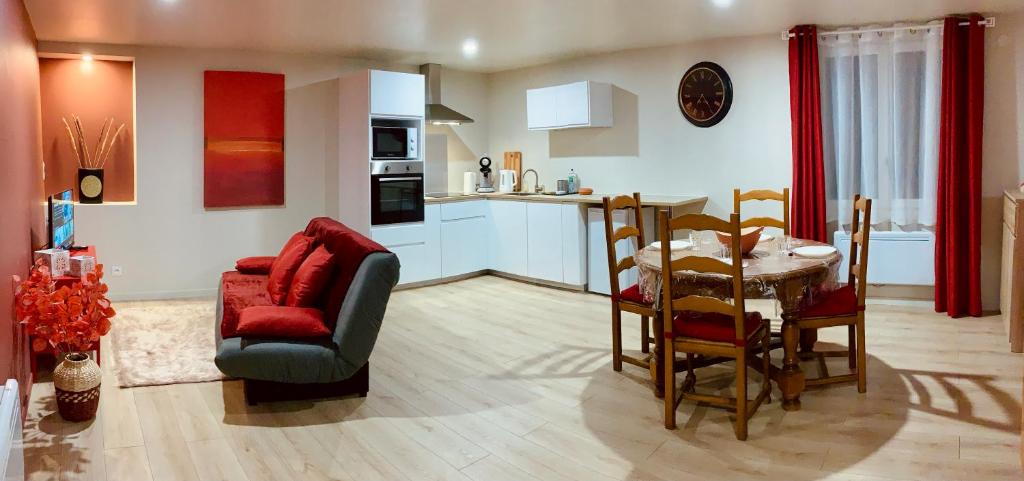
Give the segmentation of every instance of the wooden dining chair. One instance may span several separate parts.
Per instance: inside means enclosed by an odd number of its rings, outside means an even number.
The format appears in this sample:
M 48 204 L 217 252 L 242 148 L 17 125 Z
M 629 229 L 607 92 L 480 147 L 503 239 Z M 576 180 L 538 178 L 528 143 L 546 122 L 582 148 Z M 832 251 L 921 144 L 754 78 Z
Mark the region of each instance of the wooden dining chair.
M 637 252 L 645 246 L 642 207 L 639 193 L 635 193 L 631 196 L 622 195 L 612 198 L 605 196 L 603 200 L 606 239 L 609 270 L 612 314 L 612 345 L 613 367 L 614 371 L 621 371 L 623 361 L 644 368 L 649 368 L 649 361 L 622 354 L 622 311 L 630 312 L 641 316 L 641 352 L 648 353 L 650 349 L 650 343 L 654 341 L 650 336 L 649 327 L 650 319 L 656 316 L 657 312 L 652 304 L 644 301 L 638 285 L 634 284 L 623 289 L 619 282 L 619 273 L 637 266 L 632 255 L 619 259 L 616 252 L 616 243 L 622 241 L 630 242 L 635 239 Z M 635 226 L 626 225 L 615 229 L 613 223 L 614 210 L 630 209 L 634 212 Z
M 733 213 L 730 222 L 708 215 L 690 214 L 670 219 L 668 212 L 662 212 L 660 218 L 660 237 L 663 245 L 668 245 L 674 230 L 685 229 L 701 231 L 707 230 L 731 233 L 731 256 L 727 259 L 690 255 L 673 260 L 670 249 L 662 249 L 662 310 L 665 342 L 663 366 L 674 366 L 676 352 L 686 353 L 687 375 L 677 398 L 676 394 L 675 369 L 664 369 L 665 383 L 665 427 L 673 430 L 676 426 L 676 408 L 683 398 L 730 409 L 736 412 L 735 434 L 738 440 L 746 440 L 748 420 L 764 401 L 770 401 L 771 386 L 768 374 L 770 367 L 770 331 L 768 323 L 759 312 L 745 312 L 739 214 Z M 735 359 L 736 397 L 728 397 L 695 393 L 694 359 L 697 355 Z M 689 271 L 721 274 L 728 283 L 727 293 L 732 296 L 732 303 L 702 295 L 676 295 L 672 274 L 679 271 Z M 762 385 L 754 400 L 747 399 L 747 365 L 757 359 L 757 350 L 761 351 Z
M 858 392 L 866 393 L 865 304 L 867 281 L 868 252 L 870 229 L 871 200 L 857 195 L 854 199 L 847 284 L 835 290 L 817 295 L 814 299 L 802 306 L 797 326 L 801 330 L 843 326 L 848 328 L 848 351 L 811 352 L 801 354 L 805 358 L 817 358 L 822 372 L 820 377 L 806 380 L 807 386 L 846 382 L 857 380 Z M 830 376 L 823 357 L 847 357 L 850 370 L 849 374 Z
M 773 227 L 782 229 L 784 234 L 788 236 L 790 233 L 790 195 L 789 188 L 784 188 L 782 192 L 760 189 L 741 193 L 740 189 L 734 189 L 734 212 L 740 215 L 742 202 L 752 201 L 778 201 L 782 202 L 783 214 L 781 219 L 770 217 L 754 217 L 742 221 L 741 228 L 752 227 Z

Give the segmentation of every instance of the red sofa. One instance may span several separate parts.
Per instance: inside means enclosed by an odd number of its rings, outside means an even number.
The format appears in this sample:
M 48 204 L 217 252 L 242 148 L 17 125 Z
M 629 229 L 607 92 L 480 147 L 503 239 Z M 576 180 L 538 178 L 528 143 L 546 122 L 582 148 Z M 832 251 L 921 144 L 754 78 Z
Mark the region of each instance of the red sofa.
M 368 360 L 381 325 L 391 291 L 398 281 L 400 265 L 396 256 L 378 244 L 332 219 L 321 217 L 311 220 L 304 231 L 305 235 L 313 238 L 315 246 L 324 246 L 333 256 L 332 276 L 315 308 L 323 312 L 323 321 L 330 335 L 307 338 L 252 337 L 231 335 L 238 320 L 248 308 L 274 305 L 267 289 L 271 256 L 242 272 L 230 271 L 222 274 L 218 303 L 216 334 L 217 352 L 214 363 L 228 376 L 243 379 L 247 401 L 251 404 L 255 402 L 352 394 L 365 395 L 368 389 Z M 270 307 L 285 312 L 289 307 Z

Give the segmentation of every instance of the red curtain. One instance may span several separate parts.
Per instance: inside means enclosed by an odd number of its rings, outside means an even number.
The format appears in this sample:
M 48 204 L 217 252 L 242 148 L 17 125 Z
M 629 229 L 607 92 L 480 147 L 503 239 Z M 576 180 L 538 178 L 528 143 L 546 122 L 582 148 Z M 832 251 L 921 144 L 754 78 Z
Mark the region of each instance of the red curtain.
M 789 52 L 790 90 L 792 133 L 792 168 L 793 174 L 791 212 L 791 234 L 795 237 L 827 242 L 825 187 L 823 155 L 819 65 L 816 27 L 811 25 L 793 27 L 790 31 Z
M 978 316 L 982 314 L 980 281 L 982 128 L 983 120 L 984 70 L 984 27 L 978 24 L 983 19 L 979 14 L 968 17 L 947 17 L 944 24 L 942 69 L 935 269 L 935 310 L 957 318 L 964 315 Z

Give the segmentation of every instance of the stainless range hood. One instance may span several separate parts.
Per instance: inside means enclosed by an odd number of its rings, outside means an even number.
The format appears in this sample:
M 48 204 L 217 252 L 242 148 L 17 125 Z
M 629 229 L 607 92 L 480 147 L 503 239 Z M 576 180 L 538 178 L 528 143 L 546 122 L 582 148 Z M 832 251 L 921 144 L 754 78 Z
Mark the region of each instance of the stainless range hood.
M 426 77 L 426 120 L 431 123 L 437 125 L 456 125 L 472 123 L 472 119 L 446 106 L 441 103 L 441 65 L 434 63 L 420 65 L 420 73 Z

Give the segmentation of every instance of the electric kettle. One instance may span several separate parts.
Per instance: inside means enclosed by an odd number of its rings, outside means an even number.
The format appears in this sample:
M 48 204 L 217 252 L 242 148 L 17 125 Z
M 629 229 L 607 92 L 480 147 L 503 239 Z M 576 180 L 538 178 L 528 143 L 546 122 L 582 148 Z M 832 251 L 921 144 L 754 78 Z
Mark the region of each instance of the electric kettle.
M 515 188 L 518 184 L 517 173 L 515 170 L 499 170 L 499 192 L 513 192 Z

